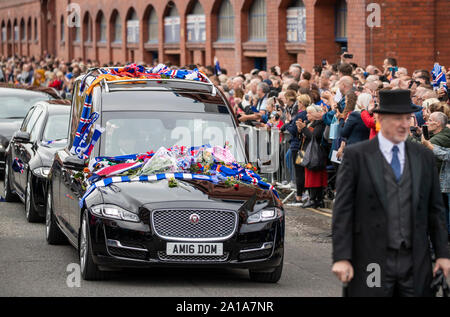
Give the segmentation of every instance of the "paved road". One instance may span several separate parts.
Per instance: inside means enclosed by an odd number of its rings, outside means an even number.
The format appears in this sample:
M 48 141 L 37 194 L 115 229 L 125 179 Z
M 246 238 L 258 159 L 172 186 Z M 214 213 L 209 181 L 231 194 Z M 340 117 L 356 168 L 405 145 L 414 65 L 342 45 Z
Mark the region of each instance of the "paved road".
M 67 286 L 66 281 L 69 274 L 66 270 L 69 263 L 78 263 L 77 252 L 72 246 L 48 246 L 45 240 L 45 224 L 29 224 L 25 219 L 25 213 L 23 204 L 0 202 L 0 296 L 217 296 L 221 297 L 264 296 L 340 296 L 340 285 L 330 271 L 331 261 L 330 218 L 310 211 L 297 208 L 288 208 L 286 217 L 287 228 L 285 259 L 283 275 L 278 284 L 260 284 L 249 281 L 247 270 L 163 269 L 141 270 L 131 270 L 112 273 L 106 281 L 93 282 L 81 281 L 81 286 L 72 288 Z M 0 184 L 0 193 L 3 193 L 3 184 Z

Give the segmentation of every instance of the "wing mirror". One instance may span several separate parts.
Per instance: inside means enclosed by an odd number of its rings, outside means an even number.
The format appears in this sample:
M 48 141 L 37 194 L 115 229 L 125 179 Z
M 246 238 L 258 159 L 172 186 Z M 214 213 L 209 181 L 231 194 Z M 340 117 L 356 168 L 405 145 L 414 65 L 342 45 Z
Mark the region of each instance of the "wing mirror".
M 83 160 L 75 156 L 68 156 L 63 162 L 63 166 L 66 168 L 79 171 L 83 170 L 86 167 L 85 160 Z
M 14 138 L 15 141 L 23 143 L 29 143 L 30 141 L 30 133 L 21 131 L 19 131 L 15 133 Z

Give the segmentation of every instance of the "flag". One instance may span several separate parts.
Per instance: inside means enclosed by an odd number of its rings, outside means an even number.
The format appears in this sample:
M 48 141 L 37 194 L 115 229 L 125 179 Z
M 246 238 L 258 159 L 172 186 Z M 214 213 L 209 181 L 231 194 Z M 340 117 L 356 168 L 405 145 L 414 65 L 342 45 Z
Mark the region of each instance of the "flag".
M 222 74 L 219 62 L 217 58 L 218 57 L 214 57 L 214 62 L 215 66 L 214 64 L 215 73 L 216 75 L 220 75 Z
M 434 90 L 437 90 L 442 87 L 447 91 L 448 90 L 447 86 L 447 82 L 446 77 L 442 70 L 442 67 L 437 63 L 435 63 L 434 66 L 433 70 L 431 71 L 432 75 L 432 85 Z

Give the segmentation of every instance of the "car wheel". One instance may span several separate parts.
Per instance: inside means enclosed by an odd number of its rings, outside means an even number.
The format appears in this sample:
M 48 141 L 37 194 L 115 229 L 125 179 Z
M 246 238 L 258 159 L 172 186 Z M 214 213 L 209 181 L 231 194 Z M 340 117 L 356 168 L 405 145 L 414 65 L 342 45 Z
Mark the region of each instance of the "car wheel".
M 42 219 L 37 212 L 34 205 L 34 196 L 32 188 L 32 175 L 30 171 L 28 174 L 27 180 L 26 193 L 25 202 L 26 218 L 28 222 L 33 223 L 42 221 Z
M 6 158 L 5 167 L 4 186 L 4 198 L 6 202 L 16 202 L 19 200 L 17 195 L 13 193 L 11 189 L 10 176 L 10 171 L 11 171 L 8 160 Z
M 57 225 L 52 209 L 53 208 L 52 201 L 52 192 L 50 187 L 47 194 L 46 213 L 46 239 L 48 244 L 54 245 L 65 244 L 67 243 L 67 239 L 63 233 Z
M 106 276 L 106 272 L 100 271 L 97 265 L 93 261 L 91 245 L 90 234 L 87 212 L 83 213 L 82 221 L 80 230 L 79 247 L 78 249 L 79 251 L 81 274 L 84 280 L 103 280 Z
M 283 258 L 280 264 L 280 265 L 276 267 L 276 269 L 272 272 L 266 273 L 268 272 L 261 272 L 250 270 L 249 271 L 250 279 L 255 282 L 266 283 L 277 283 L 281 277 L 283 268 Z

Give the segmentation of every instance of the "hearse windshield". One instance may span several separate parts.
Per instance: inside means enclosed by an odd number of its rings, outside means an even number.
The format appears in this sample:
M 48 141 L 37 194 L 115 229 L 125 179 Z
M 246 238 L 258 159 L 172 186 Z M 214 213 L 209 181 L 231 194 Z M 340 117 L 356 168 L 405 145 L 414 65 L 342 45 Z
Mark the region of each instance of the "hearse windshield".
M 206 112 L 202 113 L 182 112 L 142 111 L 133 111 L 127 112 L 122 111 L 118 112 L 104 112 L 102 116 L 102 126 L 106 129 L 101 138 L 100 144 L 101 148 L 101 155 L 108 156 L 113 156 L 148 152 L 152 150 L 156 151 L 161 147 L 170 147 L 174 145 L 195 146 L 206 144 L 223 147 L 226 141 L 231 147 L 231 151 L 238 162 L 246 162 L 239 139 L 238 131 L 233 122 L 231 114 L 225 114 Z

